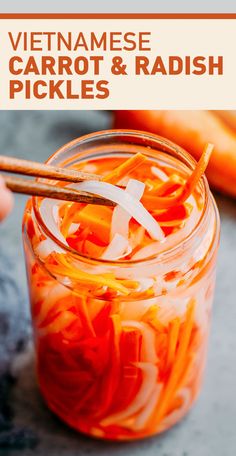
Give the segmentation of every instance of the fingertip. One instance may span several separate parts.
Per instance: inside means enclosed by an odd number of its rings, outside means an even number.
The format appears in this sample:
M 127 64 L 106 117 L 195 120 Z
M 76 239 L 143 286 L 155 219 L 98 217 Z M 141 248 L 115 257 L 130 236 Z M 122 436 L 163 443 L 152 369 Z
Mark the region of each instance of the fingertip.
M 12 193 L 6 188 L 2 184 L 1 179 L 1 175 L 0 178 L 0 221 L 1 221 L 6 217 L 8 216 L 12 209 L 14 204 L 14 201 Z

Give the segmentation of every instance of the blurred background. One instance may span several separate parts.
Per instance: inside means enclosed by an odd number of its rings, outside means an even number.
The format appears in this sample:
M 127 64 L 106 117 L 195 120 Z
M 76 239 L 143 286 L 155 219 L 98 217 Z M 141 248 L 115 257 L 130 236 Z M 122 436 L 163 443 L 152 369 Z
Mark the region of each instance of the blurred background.
M 61 456 L 88 455 L 123 455 L 194 456 L 233 456 L 236 452 L 236 435 L 235 431 L 236 409 L 236 332 L 235 328 L 236 314 L 236 202 L 233 198 L 215 193 L 221 217 L 221 242 L 218 261 L 217 283 L 213 311 L 213 316 L 208 361 L 203 391 L 195 407 L 183 422 L 162 436 L 138 442 L 122 444 L 104 443 L 81 436 L 65 426 L 47 410 L 39 394 L 34 374 L 34 364 L 29 310 L 24 262 L 21 240 L 21 223 L 26 197 L 17 194 L 13 212 L 0 227 L 0 454 L 11 455 Z M 89 132 L 111 128 L 113 121 L 112 113 L 101 111 L 0 111 L 0 154 L 9 155 L 43 162 L 56 150 L 67 142 Z

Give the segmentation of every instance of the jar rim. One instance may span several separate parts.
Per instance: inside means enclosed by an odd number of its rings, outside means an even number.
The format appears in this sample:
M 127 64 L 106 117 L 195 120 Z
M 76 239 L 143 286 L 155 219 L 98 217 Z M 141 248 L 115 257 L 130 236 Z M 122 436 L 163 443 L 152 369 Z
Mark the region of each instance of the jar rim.
M 210 203 L 212 201 L 217 219 L 217 212 L 216 205 L 210 191 L 206 175 L 202 175 L 201 180 L 203 186 L 204 206 L 201 211 L 200 216 L 196 224 L 188 235 L 171 247 L 167 246 L 158 253 L 144 258 L 133 260 L 107 260 L 84 255 L 63 243 L 53 235 L 44 222 L 40 214 L 37 197 L 32 197 L 32 205 L 35 217 L 41 228 L 47 236 L 63 250 L 71 255 L 77 260 L 84 262 L 92 262 L 93 264 L 110 265 L 119 267 L 143 265 L 153 261 L 158 262 L 168 261 L 172 258 L 185 246 L 185 248 L 191 245 L 204 223 L 208 214 Z M 120 129 L 111 129 L 91 133 L 72 140 L 61 147 L 48 158 L 45 163 L 50 164 L 52 160 L 67 152 L 76 146 L 86 145 L 86 143 L 100 139 L 122 138 L 122 143 L 126 140 L 131 140 L 127 144 L 134 144 L 138 139 L 138 144 L 147 147 L 149 152 L 151 151 L 150 147 L 154 146 L 158 148 L 162 147 L 162 152 L 174 153 L 177 157 L 174 157 L 179 161 L 184 159 L 184 163 L 192 170 L 193 170 L 197 162 L 190 154 L 181 147 L 163 137 L 150 133 L 138 130 Z

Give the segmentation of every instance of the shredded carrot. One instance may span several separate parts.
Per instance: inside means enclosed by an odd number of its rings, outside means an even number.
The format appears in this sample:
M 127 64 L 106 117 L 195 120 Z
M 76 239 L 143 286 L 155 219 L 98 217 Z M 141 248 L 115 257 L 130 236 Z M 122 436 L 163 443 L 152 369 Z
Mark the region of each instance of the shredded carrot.
M 185 359 L 190 338 L 193 325 L 193 319 L 195 307 L 195 300 L 191 299 L 189 303 L 186 315 L 186 319 L 183 325 L 183 329 L 179 345 L 174 361 L 170 376 L 164 388 L 160 398 L 158 402 L 156 412 L 154 417 L 149 420 L 149 426 L 156 428 L 160 422 L 166 412 L 170 407 L 172 398 L 175 396 L 176 391 L 176 387 L 178 383 L 179 377 L 181 376 L 183 368 L 185 364 Z
M 88 227 L 93 233 L 97 233 L 95 235 L 105 243 L 109 242 L 112 213 L 112 211 L 108 207 L 102 206 L 97 205 L 96 207 L 93 205 L 88 205 L 82 209 L 83 210 L 78 211 L 75 218 L 74 217 L 75 222 L 80 223 L 82 227 Z
M 166 366 L 168 370 L 170 367 L 173 363 L 176 351 L 176 348 L 179 335 L 180 325 L 180 320 L 181 319 L 177 318 L 170 322 L 170 328 L 169 334 L 168 351 L 167 353 Z
M 85 329 L 88 335 L 91 335 L 91 337 L 95 337 L 96 335 L 91 321 L 89 316 L 86 299 L 87 298 L 83 297 L 80 299 L 76 297 L 75 296 L 76 302 L 76 304 L 81 322 Z
M 206 169 L 212 153 L 214 146 L 208 143 L 205 147 L 202 154 L 200 159 L 197 164 L 196 167 L 182 188 L 178 189 L 175 196 L 166 197 L 162 197 L 151 195 L 144 195 L 142 199 L 143 204 L 150 208 L 159 208 L 166 209 L 182 203 L 190 196 Z
M 73 267 L 67 260 L 64 254 L 58 254 L 57 257 L 62 265 L 51 265 L 47 268 L 52 272 L 63 276 L 66 275 L 66 276 L 79 281 L 80 283 L 90 285 L 94 285 L 98 287 L 106 286 L 119 292 L 125 295 L 130 292 L 122 285 L 118 281 L 113 278 L 108 277 L 104 274 L 105 275 L 95 274 L 90 274 Z
M 117 315 L 112 315 L 110 318 L 111 330 L 110 328 L 111 334 L 111 343 L 109 353 L 110 351 L 110 359 L 111 367 L 107 376 L 105 379 L 105 383 L 102 390 L 104 393 L 104 398 L 98 413 L 101 418 L 104 416 L 112 402 L 114 394 L 115 394 L 119 384 L 120 370 L 121 366 L 120 365 L 120 348 L 119 346 L 120 342 L 121 330 L 121 326 L 120 317 Z
M 105 176 L 103 179 L 104 182 L 108 182 L 112 184 L 115 184 L 124 177 L 135 170 L 136 168 L 142 164 L 147 160 L 145 156 L 140 153 L 139 153 L 135 155 L 134 155 L 129 159 L 116 168 Z

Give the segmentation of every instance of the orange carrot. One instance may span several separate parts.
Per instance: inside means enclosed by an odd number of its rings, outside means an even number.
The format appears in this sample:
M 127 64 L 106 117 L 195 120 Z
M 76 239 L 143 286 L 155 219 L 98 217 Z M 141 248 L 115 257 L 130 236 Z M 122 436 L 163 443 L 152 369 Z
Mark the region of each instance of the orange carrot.
M 224 123 L 234 131 L 236 132 L 236 111 L 234 110 L 215 110 L 211 112 L 219 117 Z
M 104 182 L 108 182 L 112 184 L 115 184 L 124 177 L 126 176 L 133 171 L 139 166 L 145 162 L 146 161 L 146 157 L 140 153 L 136 153 L 138 154 L 134 155 L 129 159 L 124 162 L 109 173 L 102 179 Z
M 173 141 L 187 150 L 197 159 L 200 157 L 202 149 L 207 142 L 213 143 L 215 147 L 208 170 L 207 175 L 212 186 L 228 195 L 236 197 L 236 134 L 225 122 L 212 112 L 208 111 L 158 111 L 115 111 L 115 128 L 131 128 L 148 131 L 161 135 Z
M 78 269 L 68 262 L 64 254 L 58 254 L 57 256 L 59 259 L 60 265 L 48 265 L 48 269 L 53 273 L 58 274 L 64 276 L 65 274 L 72 279 L 76 280 L 82 284 L 98 287 L 106 286 L 110 288 L 120 292 L 126 295 L 130 293 L 124 286 L 120 284 L 120 282 L 112 277 L 112 274 L 90 274 L 84 271 Z
M 110 363 L 109 370 L 102 389 L 103 390 L 104 398 L 101 402 L 101 406 L 98 413 L 100 417 L 103 417 L 109 408 L 114 398 L 114 395 L 119 385 L 120 367 L 120 351 L 119 347 L 122 328 L 120 318 L 118 315 L 112 315 L 110 318 L 110 330 L 111 334 L 110 351 L 110 357 L 109 361 Z
M 97 237 L 106 243 L 109 243 L 112 213 L 111 209 L 107 207 L 98 205 L 95 207 L 92 205 L 88 205 L 78 212 L 74 220 L 77 223 L 81 223 L 82 226 L 89 227 L 90 230 L 95 233 Z
M 80 319 L 83 326 L 85 330 L 91 337 L 95 337 L 96 335 L 91 321 L 89 316 L 87 304 L 85 296 L 80 298 L 74 297 L 74 298 L 76 301 L 77 306 Z
M 191 175 L 186 182 L 186 183 L 182 188 L 178 189 L 175 196 L 163 197 L 158 197 L 154 195 L 149 195 L 147 194 L 143 196 L 142 201 L 145 206 L 146 203 L 147 207 L 166 209 L 177 205 L 182 203 L 190 196 L 197 184 L 201 177 L 204 173 L 208 164 L 211 155 L 213 150 L 213 144 L 207 144 L 204 148 L 203 152 L 194 170 Z
M 167 359 L 166 362 L 167 369 L 172 365 L 174 358 L 176 350 L 177 343 L 179 335 L 180 324 L 180 320 L 179 318 L 175 318 L 170 324 L 169 338 L 168 345 Z
M 151 417 L 149 422 L 149 426 L 156 428 L 171 405 L 171 401 L 174 397 L 176 392 L 176 387 L 185 365 L 185 359 L 190 339 L 192 329 L 193 325 L 193 319 L 195 307 L 195 300 L 191 299 L 189 303 L 186 315 L 186 319 L 183 325 L 183 330 L 179 339 L 179 346 L 177 351 L 169 378 L 164 388 L 159 400 L 155 413 L 155 417 Z

